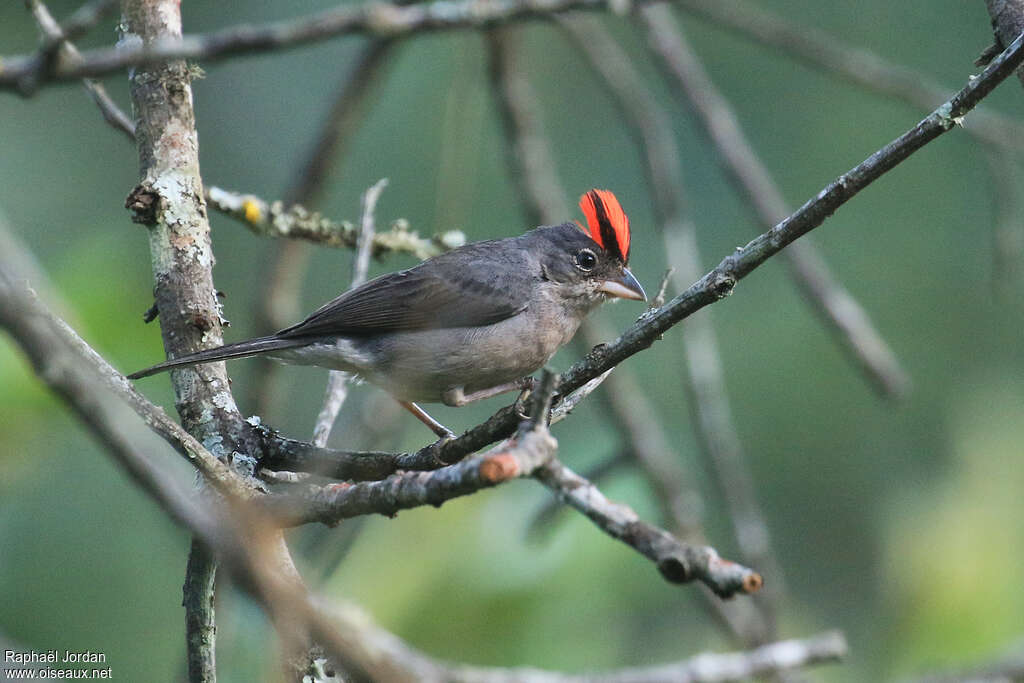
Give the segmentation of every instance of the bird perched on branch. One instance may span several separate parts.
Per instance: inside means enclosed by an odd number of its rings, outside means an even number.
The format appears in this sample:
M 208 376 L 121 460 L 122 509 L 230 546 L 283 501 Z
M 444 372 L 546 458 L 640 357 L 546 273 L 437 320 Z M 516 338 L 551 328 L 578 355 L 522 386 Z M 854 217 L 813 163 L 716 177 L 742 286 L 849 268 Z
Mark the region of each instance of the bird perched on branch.
M 380 276 L 333 299 L 299 323 L 272 334 L 174 358 L 128 376 L 134 380 L 170 369 L 261 354 L 289 363 L 312 365 L 351 372 L 384 389 L 442 438 L 452 434 L 414 402 L 442 402 L 453 407 L 532 385 L 531 375 L 572 338 L 586 315 L 609 298 L 647 300 L 643 288 L 627 268 L 630 251 L 630 222 L 615 196 L 607 190 L 590 190 L 579 200 L 587 226 L 571 223 L 538 228 L 516 237 L 472 243 L 432 258 L 406 270 Z

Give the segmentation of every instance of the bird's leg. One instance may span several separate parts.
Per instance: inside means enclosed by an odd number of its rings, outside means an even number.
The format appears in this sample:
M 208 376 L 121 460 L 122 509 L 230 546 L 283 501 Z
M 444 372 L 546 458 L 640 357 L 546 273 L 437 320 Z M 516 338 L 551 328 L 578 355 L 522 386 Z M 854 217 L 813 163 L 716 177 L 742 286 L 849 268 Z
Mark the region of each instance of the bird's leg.
M 534 378 L 529 376 L 517 380 L 467 394 L 462 386 L 455 387 L 444 392 L 442 396 L 443 401 L 447 406 L 460 407 L 472 402 L 489 398 L 511 391 L 518 390 L 524 391 L 532 389 L 535 383 Z
M 442 439 L 454 438 L 455 434 L 445 426 L 435 420 L 425 411 L 415 403 L 404 401 L 398 401 L 400 405 L 411 413 L 428 427 Z

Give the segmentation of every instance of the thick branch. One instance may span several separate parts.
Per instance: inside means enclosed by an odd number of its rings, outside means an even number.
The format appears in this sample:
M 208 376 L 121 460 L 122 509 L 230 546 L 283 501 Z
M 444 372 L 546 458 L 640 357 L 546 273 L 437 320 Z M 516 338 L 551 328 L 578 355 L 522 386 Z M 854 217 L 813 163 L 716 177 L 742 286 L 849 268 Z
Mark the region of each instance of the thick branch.
M 401 472 L 378 481 L 310 487 L 286 494 L 272 495 L 266 503 L 283 525 L 297 525 L 314 522 L 334 525 L 344 519 L 369 514 L 393 515 L 402 510 L 428 505 L 439 506 L 445 501 L 474 493 L 511 479 L 528 476 L 555 452 L 556 442 L 545 430 L 541 433 L 531 431 L 509 446 L 500 446 L 486 453 L 467 458 L 453 465 L 428 472 Z

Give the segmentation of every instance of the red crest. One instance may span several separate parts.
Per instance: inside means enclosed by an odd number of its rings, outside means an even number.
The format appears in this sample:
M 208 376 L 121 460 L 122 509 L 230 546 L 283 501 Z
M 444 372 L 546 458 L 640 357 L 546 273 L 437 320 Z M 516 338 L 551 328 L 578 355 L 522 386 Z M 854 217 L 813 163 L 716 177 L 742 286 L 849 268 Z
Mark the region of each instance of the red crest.
M 607 251 L 617 255 L 623 263 L 627 265 L 630 251 L 630 231 L 629 220 L 614 194 L 607 190 L 592 189 L 582 196 L 579 204 L 585 216 L 587 225 L 585 230 L 597 244 Z

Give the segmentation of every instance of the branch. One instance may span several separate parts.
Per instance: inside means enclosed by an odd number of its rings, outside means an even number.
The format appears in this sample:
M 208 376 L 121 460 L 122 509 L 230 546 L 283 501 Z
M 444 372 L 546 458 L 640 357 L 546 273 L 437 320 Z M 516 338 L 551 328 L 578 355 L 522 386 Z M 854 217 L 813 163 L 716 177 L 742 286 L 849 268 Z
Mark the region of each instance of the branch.
M 154 294 L 165 350 L 170 357 L 222 345 L 222 316 L 212 275 L 214 259 L 200 170 L 189 67 L 182 61 L 167 61 L 130 71 L 129 81 L 133 110 L 137 118 L 135 133 L 140 163 L 140 183 L 130 194 L 125 206 L 133 212 L 133 221 L 147 226 L 155 281 Z M 249 431 L 235 404 L 223 362 L 171 372 L 171 380 L 183 426 L 226 459 L 230 454 L 251 452 L 246 437 Z M 207 598 L 216 570 L 211 557 L 201 551 L 200 544 L 216 548 L 218 539 L 202 533 L 190 556 L 190 572 L 184 588 L 190 667 L 195 681 L 211 681 L 216 673 L 208 667 L 214 662 L 213 602 Z M 120 44 L 146 50 L 149 46 L 181 40 L 180 0 L 123 0 Z M 275 568 L 294 567 L 283 541 L 278 534 Z
M 847 45 L 838 37 L 811 27 L 792 24 L 783 18 L 742 0 L 673 0 L 673 4 L 688 12 L 761 44 L 781 51 L 812 67 L 823 69 L 864 89 L 882 94 L 926 110 L 935 108 L 950 98 L 950 90 L 934 81 L 927 75 L 904 66 L 895 64 L 868 50 Z M 978 110 L 966 126 L 968 131 L 988 144 L 1024 153 L 1024 125 L 1013 119 L 988 110 Z M 1008 36 L 1008 44 L 1018 34 Z
M 220 491 L 243 499 L 251 497 L 253 490 L 243 479 L 218 459 L 194 437 L 167 416 L 163 409 L 153 404 L 136 390 L 129 381 L 98 354 L 65 323 L 42 305 L 25 285 L 19 283 L 19 270 L 9 261 L 0 259 L 0 306 L 8 315 L 2 325 L 11 329 L 14 336 L 45 379 L 51 374 L 65 373 L 67 368 L 89 368 L 91 375 L 81 380 L 93 386 L 97 383 L 122 401 L 140 417 L 148 427 L 170 445 L 203 475 L 204 479 Z M 9 253 L 6 258 L 17 256 Z
M 158 502 L 177 523 L 212 533 L 213 524 L 208 515 L 196 510 L 185 493 L 147 457 L 141 454 L 133 438 L 125 432 L 124 420 L 114 413 L 107 396 L 111 394 L 125 403 L 143 418 L 144 422 L 184 455 L 215 484 L 225 483 L 222 489 L 228 496 L 244 490 L 231 482 L 240 483 L 237 476 L 210 454 L 203 446 L 164 415 L 162 411 L 137 394 L 123 378 L 90 348 L 64 323 L 50 314 L 19 277 L 18 265 L 10 261 L 12 254 L 6 253 L 0 259 L 0 324 L 23 350 L 40 378 L 50 389 L 60 396 L 139 486 Z
M 432 31 L 477 27 L 544 16 L 573 9 L 606 9 L 612 0 L 436 0 L 431 2 L 405 6 L 386 2 L 370 2 L 358 5 L 344 5 L 296 19 L 258 26 L 239 25 L 206 34 L 166 37 L 143 44 L 123 40 L 118 47 L 87 50 L 75 63 L 49 64 L 37 54 L 0 57 L 0 89 L 21 89 L 22 94 L 31 94 L 31 90 L 23 89 L 20 84 L 30 79 L 34 84 L 102 76 L 134 66 L 142 66 L 183 59 L 211 61 L 241 54 L 253 54 L 322 41 L 339 36 L 353 34 L 390 38 Z
M 722 597 L 729 597 L 739 592 L 752 593 L 760 588 L 763 579 L 756 572 L 721 558 L 713 548 L 685 544 L 666 532 L 641 521 L 632 508 L 609 501 L 592 484 L 553 459 L 556 443 L 545 430 L 532 430 L 517 438 L 509 447 L 503 446 L 432 472 L 407 472 L 393 475 L 382 481 L 307 487 L 298 493 L 271 495 L 266 502 L 267 509 L 281 524 L 294 525 L 317 522 L 333 525 L 344 519 L 367 514 L 393 515 L 402 510 L 428 505 L 439 506 L 448 500 L 473 493 L 513 479 L 532 475 L 556 493 L 566 503 L 581 511 L 606 533 L 632 547 L 653 561 L 666 580 L 676 584 L 700 580 Z
M 188 679 L 190 683 L 216 683 L 215 617 L 216 559 L 213 553 L 200 539 L 193 537 L 188 558 L 182 601 L 186 615 L 186 640 Z
M 266 237 L 299 239 L 329 247 L 354 249 L 358 243 L 358 230 L 353 224 L 345 221 L 339 222 L 324 217 L 318 212 L 312 212 L 300 205 L 285 206 L 281 201 L 268 202 L 254 195 L 235 193 L 211 186 L 205 196 L 211 207 L 240 221 L 255 234 Z M 372 251 L 374 255 L 392 252 L 411 253 L 422 260 L 462 245 L 465 241 L 465 235 L 459 230 L 448 231 L 429 239 L 422 238 L 403 221 L 396 221 L 387 232 L 379 232 L 374 235 Z
M 632 509 L 624 505 L 611 502 L 591 483 L 573 472 L 556 459 L 537 470 L 533 476 L 550 489 L 565 503 L 580 511 L 606 533 L 632 547 L 654 562 L 665 579 L 673 583 L 684 583 L 699 579 L 720 597 L 727 598 L 739 593 L 753 593 L 760 589 L 763 582 L 761 576 L 752 570 L 730 561 L 721 559 L 712 547 L 685 544 L 664 531 L 642 521 Z

